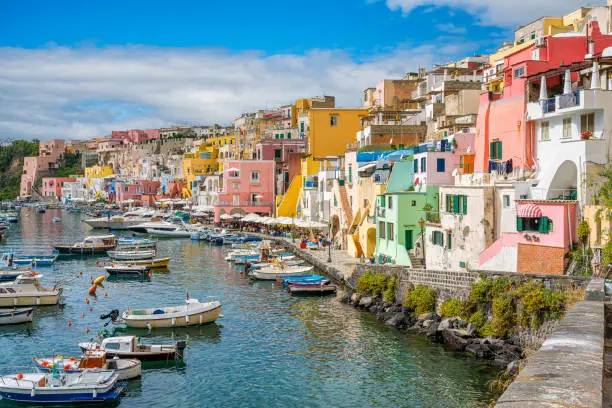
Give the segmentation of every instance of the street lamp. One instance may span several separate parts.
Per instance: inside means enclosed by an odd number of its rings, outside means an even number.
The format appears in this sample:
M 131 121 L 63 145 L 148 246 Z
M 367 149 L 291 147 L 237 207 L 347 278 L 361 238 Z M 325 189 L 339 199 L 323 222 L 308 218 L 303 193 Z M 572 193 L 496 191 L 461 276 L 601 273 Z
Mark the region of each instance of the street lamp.
M 421 243 L 422 247 L 422 260 L 424 267 L 425 265 L 425 241 L 424 232 L 425 220 L 421 217 L 418 223 L 420 223 L 419 224 L 421 231 L 421 235 L 422 239 Z

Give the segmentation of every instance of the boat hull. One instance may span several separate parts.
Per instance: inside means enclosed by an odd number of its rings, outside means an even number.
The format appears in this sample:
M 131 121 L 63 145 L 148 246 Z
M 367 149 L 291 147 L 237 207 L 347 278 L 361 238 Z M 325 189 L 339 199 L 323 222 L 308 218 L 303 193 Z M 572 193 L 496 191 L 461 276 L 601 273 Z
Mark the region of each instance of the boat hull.
M 134 359 L 129 360 L 125 359 L 121 359 L 117 360 L 110 360 L 106 362 L 109 367 L 101 368 L 86 368 L 90 372 L 113 369 L 118 375 L 118 380 L 128 380 L 140 377 L 142 373 L 142 365 L 140 360 Z M 52 358 L 46 359 L 35 359 L 33 361 L 39 371 L 47 373 L 51 373 L 52 371 L 51 365 L 56 361 Z M 62 371 L 69 373 L 80 373 L 86 370 L 81 368 L 67 369 L 63 368 Z M 44 360 L 51 364 L 44 366 L 40 363 Z M 64 360 L 59 362 L 63 367 L 65 360 Z M 73 363 L 78 367 L 78 359 Z M 74 362 L 68 361 L 69 364 Z
M 208 324 L 215 322 L 220 315 L 221 306 L 218 306 L 217 308 L 184 316 L 180 316 L 165 318 L 157 318 L 154 314 L 149 320 L 139 320 L 131 319 L 128 317 L 123 319 L 127 327 L 134 328 L 138 328 L 143 329 L 151 327 L 152 328 L 164 328 L 187 327 Z
M 0 325 L 4 325 L 19 324 L 25 323 L 32 322 L 33 318 L 33 309 L 29 308 L 31 309 L 26 309 L 0 313 Z
M 110 250 L 114 249 L 116 246 L 105 246 L 86 248 L 82 248 L 70 246 L 63 246 L 59 245 L 54 247 L 59 253 L 64 254 L 77 254 L 84 255 L 103 254 Z
M 0 307 L 27 306 L 33 306 L 56 305 L 59 303 L 60 296 L 61 293 L 56 294 L 39 296 L 35 295 L 11 296 L 11 297 L 0 295 Z
M 121 359 L 137 359 L 144 362 L 147 361 L 149 362 L 154 361 L 168 361 L 175 360 L 183 358 L 183 351 L 178 352 L 176 351 L 147 352 L 130 352 L 108 351 L 107 349 L 106 354 L 108 358 L 112 358 L 117 357 Z M 88 350 L 86 348 L 80 347 L 84 351 Z

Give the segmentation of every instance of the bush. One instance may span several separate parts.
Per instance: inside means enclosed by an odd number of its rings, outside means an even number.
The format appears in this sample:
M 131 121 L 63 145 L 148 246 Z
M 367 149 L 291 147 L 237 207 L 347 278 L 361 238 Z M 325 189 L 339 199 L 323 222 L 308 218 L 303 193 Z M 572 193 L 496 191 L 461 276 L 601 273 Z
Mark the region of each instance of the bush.
M 451 298 L 443 302 L 440 308 L 440 317 L 459 317 L 462 313 L 463 305 L 461 301 L 455 298 Z
M 436 294 L 434 290 L 424 285 L 419 284 L 417 287 L 412 290 L 405 296 L 403 305 L 409 309 L 414 311 L 416 315 L 419 315 L 435 311 L 436 299 Z
M 492 324 L 495 337 L 503 338 L 507 337 L 512 331 L 516 323 L 516 308 L 513 296 L 511 294 L 503 293 L 494 298 L 492 306 L 493 316 Z
M 522 284 L 519 291 L 521 302 L 520 324 L 525 327 L 538 328 L 545 319 L 557 319 L 561 318 L 565 309 L 565 294 L 557 293 L 549 289 L 544 288 L 543 284 L 533 281 Z
M 465 317 L 469 316 L 478 310 L 489 310 L 491 303 L 495 297 L 501 294 L 513 290 L 513 285 L 509 278 L 505 277 L 499 277 L 494 279 L 481 277 L 481 279 L 473 284 L 470 293 L 466 302 L 465 302 L 463 314 Z
M 357 283 L 356 288 L 357 293 L 368 296 L 375 296 L 381 293 L 387 287 L 388 276 L 383 274 L 377 274 L 370 270 L 365 272 L 359 279 Z
M 383 293 L 383 300 L 386 302 L 394 303 L 395 301 L 395 293 L 397 289 L 398 283 L 398 279 L 395 275 L 392 279 L 388 280 L 386 287 L 386 288 Z

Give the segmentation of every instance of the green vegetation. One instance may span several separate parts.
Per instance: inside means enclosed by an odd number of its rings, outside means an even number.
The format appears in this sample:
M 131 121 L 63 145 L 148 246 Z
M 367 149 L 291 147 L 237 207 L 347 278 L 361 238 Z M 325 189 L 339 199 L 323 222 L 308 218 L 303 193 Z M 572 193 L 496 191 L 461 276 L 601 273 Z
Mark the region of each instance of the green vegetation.
M 435 311 L 436 301 L 436 294 L 434 290 L 424 285 L 419 284 L 416 288 L 410 287 L 406 291 L 404 298 L 403 306 L 415 312 L 415 314 L 419 315 Z
M 394 275 L 387 283 L 386 288 L 383 293 L 383 300 L 386 302 L 394 303 L 395 301 L 395 293 L 397 289 L 398 285 L 398 278 Z
M 440 316 L 444 318 L 449 317 L 459 317 L 462 315 L 463 305 L 460 300 L 455 298 L 451 298 L 443 302 L 440 308 Z
M 56 170 L 55 175 L 57 177 L 69 177 L 73 175 L 84 175 L 84 170 L 81 166 L 81 155 L 77 153 L 78 154 L 65 153 L 64 159 L 62 167 Z
M 0 146 L 0 200 L 16 198 L 19 194 L 21 176 L 23 167 L 24 157 L 31 156 L 38 156 L 39 140 L 28 141 L 22 140 L 17 140 L 8 145 Z
M 538 328 L 545 319 L 557 319 L 561 318 L 565 309 L 566 298 L 564 294 L 557 293 L 549 289 L 544 288 L 543 284 L 533 281 L 522 284 L 519 293 L 521 299 L 520 303 L 521 307 L 520 324 L 523 326 L 529 326 L 533 328 Z
M 383 274 L 377 274 L 370 270 L 364 273 L 359 279 L 356 286 L 356 292 L 366 296 L 375 296 L 379 294 L 387 288 L 387 284 L 389 279 L 387 275 Z

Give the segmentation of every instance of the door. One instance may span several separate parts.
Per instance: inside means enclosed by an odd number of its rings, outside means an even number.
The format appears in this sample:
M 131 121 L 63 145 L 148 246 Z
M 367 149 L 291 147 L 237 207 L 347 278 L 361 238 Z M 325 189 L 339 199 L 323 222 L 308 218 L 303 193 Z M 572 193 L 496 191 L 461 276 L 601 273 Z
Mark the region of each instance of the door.
M 412 250 L 414 246 L 413 239 L 413 231 L 411 230 L 405 230 L 405 248 L 408 250 Z

